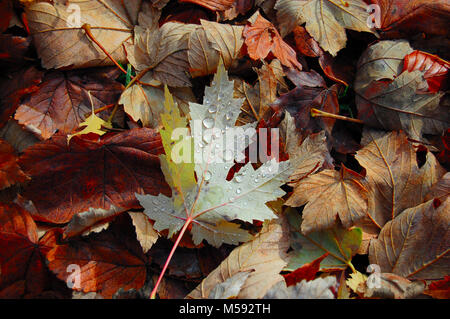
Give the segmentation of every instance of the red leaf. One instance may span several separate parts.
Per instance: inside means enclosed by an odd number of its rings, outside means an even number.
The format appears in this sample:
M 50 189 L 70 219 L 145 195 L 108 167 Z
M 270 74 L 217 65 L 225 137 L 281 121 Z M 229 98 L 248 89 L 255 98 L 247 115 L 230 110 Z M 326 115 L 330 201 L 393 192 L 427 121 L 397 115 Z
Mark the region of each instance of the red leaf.
M 445 89 L 447 78 L 448 71 L 450 67 L 450 63 L 446 61 L 441 59 L 437 56 L 424 52 L 417 50 L 406 56 L 405 55 L 403 71 L 407 70 L 408 72 L 412 72 L 418 70 L 425 71 L 424 77 L 427 81 L 429 87 L 428 92 L 435 93 L 441 90 Z
M 204 7 L 213 11 L 223 11 L 228 9 L 233 5 L 234 1 L 235 0 L 179 0 L 179 2 L 186 3 L 193 3 Z
M 70 241 L 57 245 L 51 250 L 47 254 L 48 265 L 51 271 L 55 273 L 58 278 L 66 282 L 71 279 L 75 279 L 72 283 L 77 284 L 75 277 L 76 273 L 68 271 L 69 265 L 76 265 L 80 266 L 79 287 L 73 286 L 73 289 L 85 292 L 98 292 L 105 298 L 111 298 L 116 291 L 120 288 L 126 290 L 133 289 L 138 289 L 142 287 L 146 278 L 146 259 L 134 235 L 129 220 L 120 219 L 104 231 L 98 234 L 94 234 L 89 237 L 89 241 L 84 240 Z
M 0 190 L 10 186 L 17 183 L 21 183 L 27 181 L 28 179 L 27 177 L 20 168 L 17 162 L 17 157 L 14 153 L 14 149 L 8 143 L 1 139 L 0 140 Z
M 316 275 L 320 268 L 320 264 L 322 260 L 326 258 L 329 254 L 328 252 L 311 262 L 306 264 L 292 272 L 282 276 L 284 276 L 287 286 L 292 286 L 303 280 L 309 281 L 314 279 Z
M 260 15 L 259 14 L 253 25 L 246 25 L 243 33 L 249 56 L 254 60 L 265 59 L 270 52 L 284 65 L 290 68 L 296 67 L 300 70 L 302 69 L 302 65 L 298 62 L 295 50 L 290 47 L 286 42 L 284 42 L 281 36 L 273 25 L 267 20 Z
M 0 241 L 2 244 L 0 247 L 0 264 L 1 268 L 0 285 L 0 298 L 17 298 L 27 295 L 31 297 L 39 295 L 46 287 L 48 279 L 48 271 L 46 267 L 44 258 L 47 253 L 55 244 L 53 233 L 49 232 L 40 239 L 38 237 L 36 225 L 28 212 L 21 208 L 15 204 L 0 204 Z
M 139 204 L 135 197 L 135 193 L 156 195 L 162 193 L 170 195 L 170 189 L 166 183 L 161 171 L 158 157 L 163 151 L 160 136 L 155 130 L 144 128 L 139 128 L 115 134 L 107 134 L 100 140 L 89 140 L 89 134 L 82 137 L 76 136 L 71 139 L 69 147 L 65 135 L 57 134 L 50 140 L 36 144 L 26 150 L 19 160 L 20 166 L 32 179 L 24 191 L 23 196 L 32 201 L 37 209 L 36 219 L 53 223 L 67 223 L 75 213 L 86 211 L 89 207 L 108 209 L 113 205 L 122 209 L 140 208 Z
M 450 299 L 450 276 L 445 276 L 445 278 L 441 280 L 437 281 L 433 281 L 430 285 L 427 290 L 424 291 L 424 295 L 425 294 L 437 299 Z

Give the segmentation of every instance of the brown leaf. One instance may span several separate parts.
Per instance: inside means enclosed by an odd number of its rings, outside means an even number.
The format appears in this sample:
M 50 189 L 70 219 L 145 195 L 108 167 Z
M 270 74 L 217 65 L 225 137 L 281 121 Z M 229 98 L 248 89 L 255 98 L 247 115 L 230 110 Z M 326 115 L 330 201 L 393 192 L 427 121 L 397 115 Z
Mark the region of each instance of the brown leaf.
M 425 196 L 425 200 L 427 201 L 431 199 L 437 198 L 442 201 L 446 201 L 445 200 L 450 194 L 450 172 L 447 172 L 431 189 L 427 195 Z
M 91 114 L 92 108 L 97 109 L 117 102 L 119 96 L 123 90 L 123 86 L 115 80 L 118 74 L 116 69 L 97 69 L 99 70 L 61 72 L 55 71 L 47 73 L 42 82 L 39 86 L 39 90 L 34 93 L 20 104 L 15 115 L 15 119 L 34 133 L 44 139 L 48 139 L 57 131 L 66 134 L 71 133 L 79 127 L 80 123 L 85 121 L 87 115 Z M 110 111 L 101 114 L 104 119 L 108 118 Z M 93 105 L 92 107 L 88 92 L 91 94 Z
M 82 137 L 74 136 L 68 146 L 66 135 L 55 134 L 52 139 L 35 145 L 27 149 L 20 159 L 19 163 L 25 173 L 30 175 L 32 179 L 22 194 L 28 199 L 32 200 L 37 209 L 37 213 L 34 217 L 40 220 L 55 223 L 67 223 L 74 214 L 87 210 L 91 207 L 96 208 L 108 209 L 113 205 L 122 209 L 140 208 L 139 204 L 135 197 L 135 193 L 156 194 L 162 193 L 170 194 L 170 190 L 165 182 L 160 167 L 158 155 L 163 151 L 159 135 L 154 130 L 144 128 L 131 130 L 120 133 L 107 135 L 100 140 L 88 140 L 89 134 Z
M 287 256 L 286 252 L 289 247 L 289 238 L 287 224 L 283 217 L 269 223 L 265 223 L 263 229 L 255 239 L 240 246 L 234 249 L 226 259 L 221 263 L 219 267 L 209 274 L 197 288 L 190 293 L 186 298 L 196 299 L 200 299 L 208 298 L 213 288 L 218 284 L 223 282 L 234 275 L 241 272 L 253 270 L 246 280 L 237 297 L 240 298 L 260 298 L 264 296 L 268 289 L 283 278 L 279 273 L 287 263 Z
M 450 263 L 449 256 L 450 238 L 448 232 L 448 225 L 450 221 L 450 216 L 448 213 L 450 209 L 450 199 L 447 198 L 443 203 L 438 200 L 431 200 L 427 202 L 406 210 L 384 226 L 378 238 L 371 241 L 369 252 L 369 257 L 370 263 L 379 265 L 382 272 L 390 272 L 404 277 L 408 279 L 413 279 L 436 280 L 442 278 L 450 272 Z
M 147 216 L 142 213 L 138 212 L 128 212 L 131 218 L 136 231 L 136 236 L 142 248 L 144 253 L 147 253 L 149 250 L 158 239 L 159 235 L 153 228 L 153 226 L 150 222 Z
M 43 67 L 48 69 L 66 67 L 79 68 L 97 66 L 112 65 L 112 61 L 105 55 L 103 51 L 86 36 L 85 31 L 80 27 L 85 23 L 90 25 L 93 35 L 112 56 L 117 61 L 126 62 L 125 52 L 122 45 L 132 39 L 133 26 L 137 21 L 136 15 L 130 17 L 129 12 L 136 13 L 140 0 L 133 0 L 124 2 L 119 0 L 106 0 L 101 2 L 70 1 L 80 7 L 80 25 L 75 25 L 72 15 L 73 11 L 68 9 L 68 3 L 64 0 L 56 0 L 51 4 L 47 2 L 37 2 L 26 7 L 26 15 L 36 48 L 41 59 Z
M 277 13 L 277 18 L 280 24 L 281 34 L 283 37 L 293 30 L 295 26 L 300 25 L 306 22 L 306 29 L 319 43 L 324 50 L 329 52 L 334 56 L 343 48 L 345 47 L 347 39 L 345 29 L 349 29 L 359 31 L 372 32 L 370 28 L 367 24 L 367 20 L 369 16 L 366 11 L 367 5 L 361 0 L 332 1 L 330 0 L 278 0 L 275 6 Z
M 225 67 L 228 68 L 233 64 L 233 62 L 241 56 L 241 49 L 244 43 L 243 33 L 244 27 L 242 26 L 234 26 L 227 24 L 222 24 L 208 21 L 204 20 L 201 20 L 201 24 L 205 30 L 207 38 L 213 48 L 220 53 Z
M 319 133 L 310 135 L 303 140 L 301 136 L 295 128 L 294 119 L 286 112 L 285 117 L 280 125 L 280 134 L 284 141 L 285 150 L 284 151 L 288 153 L 291 164 L 296 168 L 289 178 L 289 185 L 294 187 L 303 179 L 316 172 L 324 167 L 331 168 L 332 166 L 332 160 L 327 147 L 326 138 L 325 134 L 323 131 Z
M 269 64 L 265 64 L 259 69 L 254 68 L 254 70 L 258 76 L 258 82 L 253 87 L 240 79 L 234 80 L 235 89 L 234 94 L 234 98 L 245 98 L 244 102 L 241 108 L 242 112 L 238 120 L 244 123 L 248 123 L 265 119 L 270 113 L 270 105 L 274 102 L 277 97 L 277 93 L 286 85 L 283 78 L 283 73 L 279 60 L 274 60 Z
M 344 228 L 349 228 L 362 218 L 367 214 L 367 190 L 364 185 L 364 177 L 348 169 L 342 164 L 340 172 L 333 170 L 326 170 L 310 176 L 302 180 L 295 186 L 294 191 L 290 198 L 287 200 L 286 205 L 297 207 L 306 204 L 303 213 L 303 222 L 301 227 L 302 233 L 307 234 L 311 232 L 324 230 L 333 227 L 338 217 Z M 332 203 L 331 205 L 324 205 L 325 202 Z
M 314 40 L 304 27 L 300 26 L 296 26 L 293 30 L 295 43 L 297 48 L 301 54 L 311 57 L 319 57 L 323 51 L 316 40 Z
M 428 152 L 426 162 L 420 169 L 417 163 L 415 150 L 408 140 L 405 133 L 401 132 L 384 133 L 380 131 L 372 131 L 366 130 L 364 134 L 362 144 L 366 146 L 357 152 L 356 159 L 366 169 L 369 186 L 368 213 L 373 222 L 381 229 L 387 222 L 394 219 L 407 208 L 416 206 L 423 202 L 425 196 L 436 182 L 444 175 L 445 171 L 437 162 L 433 154 Z
M 246 25 L 243 33 L 249 56 L 254 60 L 265 59 L 270 52 L 285 66 L 291 68 L 297 67 L 301 71 L 302 65 L 297 61 L 296 53 L 282 38 L 274 26 L 267 20 L 258 13 L 257 12 L 257 17 L 250 25 Z
M 159 28 L 155 27 L 149 28 L 136 27 L 134 31 L 134 45 L 129 44 L 125 45 L 127 52 L 127 57 L 130 62 L 138 72 L 148 72 L 142 77 L 142 82 L 150 83 L 155 81 L 175 87 L 186 86 L 191 86 L 188 74 L 189 66 L 187 49 L 188 51 L 189 35 L 196 26 L 172 22 L 168 22 Z
M 125 112 L 136 122 L 140 121 L 143 127 L 156 128 L 160 127 L 160 115 L 164 110 L 164 100 L 165 102 L 164 90 L 162 87 L 146 86 L 136 83 L 124 91 L 120 97 L 119 104 L 123 104 Z M 190 87 L 181 87 L 179 88 L 173 88 L 170 90 L 179 106 L 182 110 L 186 110 L 188 107 L 188 103 L 196 100 Z

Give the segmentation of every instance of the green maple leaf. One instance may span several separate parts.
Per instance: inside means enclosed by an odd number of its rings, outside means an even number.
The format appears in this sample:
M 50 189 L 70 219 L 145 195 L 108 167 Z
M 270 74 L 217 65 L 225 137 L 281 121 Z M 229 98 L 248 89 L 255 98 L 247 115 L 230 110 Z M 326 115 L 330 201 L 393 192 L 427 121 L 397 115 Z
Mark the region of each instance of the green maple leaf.
M 250 240 L 252 236 L 233 221 L 238 220 L 249 222 L 256 220 L 269 220 L 277 217 L 265 203 L 277 199 L 286 193 L 279 188 L 287 181 L 293 170 L 288 161 L 278 163 L 273 159 L 255 170 L 249 162 L 229 182 L 225 179 L 234 162 L 249 144 L 252 137 L 251 130 L 247 137 L 240 135 L 230 143 L 222 141 L 232 129 L 238 129 L 234 126 L 244 100 L 233 98 L 233 81 L 229 80 L 224 65 L 220 63 L 211 86 L 206 88 L 203 104 L 190 103 L 190 123 L 191 133 L 187 133 L 187 120 L 181 116 L 167 89 L 166 92 L 166 113 L 161 116 L 163 127 L 161 135 L 166 155 L 160 156 L 162 169 L 173 192 L 171 199 L 161 194 L 157 196 L 135 194 L 148 217 L 155 221 L 154 228 L 158 231 L 168 229 L 170 238 L 183 227 L 187 221 L 192 221 L 191 233 L 195 244 L 199 244 L 204 239 L 217 248 L 223 243 L 236 244 Z M 244 131 L 254 127 L 254 123 L 238 128 Z M 186 134 L 178 134 L 176 128 L 185 129 Z M 179 162 L 181 157 L 188 161 Z

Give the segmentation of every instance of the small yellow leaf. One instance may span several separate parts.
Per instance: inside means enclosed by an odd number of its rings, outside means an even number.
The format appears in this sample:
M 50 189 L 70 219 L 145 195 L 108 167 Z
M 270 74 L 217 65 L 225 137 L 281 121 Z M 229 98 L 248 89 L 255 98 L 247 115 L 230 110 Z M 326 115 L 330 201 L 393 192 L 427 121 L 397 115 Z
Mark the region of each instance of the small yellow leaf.
M 346 282 L 347 285 L 353 292 L 358 293 L 358 286 L 365 283 L 368 277 L 358 271 L 355 273 L 353 273 L 349 276 L 352 278 L 347 279 Z

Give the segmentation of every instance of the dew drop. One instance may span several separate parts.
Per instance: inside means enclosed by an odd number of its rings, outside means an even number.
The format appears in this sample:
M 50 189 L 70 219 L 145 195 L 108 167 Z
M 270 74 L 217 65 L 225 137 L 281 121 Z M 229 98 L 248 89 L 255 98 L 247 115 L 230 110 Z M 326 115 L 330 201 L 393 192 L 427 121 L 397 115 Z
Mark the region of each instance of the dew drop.
M 211 118 L 205 118 L 202 123 L 203 123 L 203 125 L 207 128 L 212 128 L 214 124 L 214 120 Z
M 233 115 L 233 113 L 234 112 L 231 111 L 227 112 L 225 116 L 226 120 L 228 120 L 228 121 L 232 119 Z
M 242 178 L 243 179 L 241 175 L 236 175 L 235 178 L 234 178 L 237 183 L 238 183 L 242 182 Z
M 213 104 L 214 105 L 211 105 L 208 109 L 209 113 L 213 113 L 217 112 L 217 106 Z
M 210 143 L 212 138 L 213 137 L 209 134 L 205 134 L 203 137 L 203 141 L 206 143 Z
M 239 188 L 237 188 L 236 191 L 237 194 L 240 194 L 241 193 L 241 189 Z
M 204 174 L 204 179 L 205 181 L 209 181 L 212 175 L 210 171 L 206 171 Z

